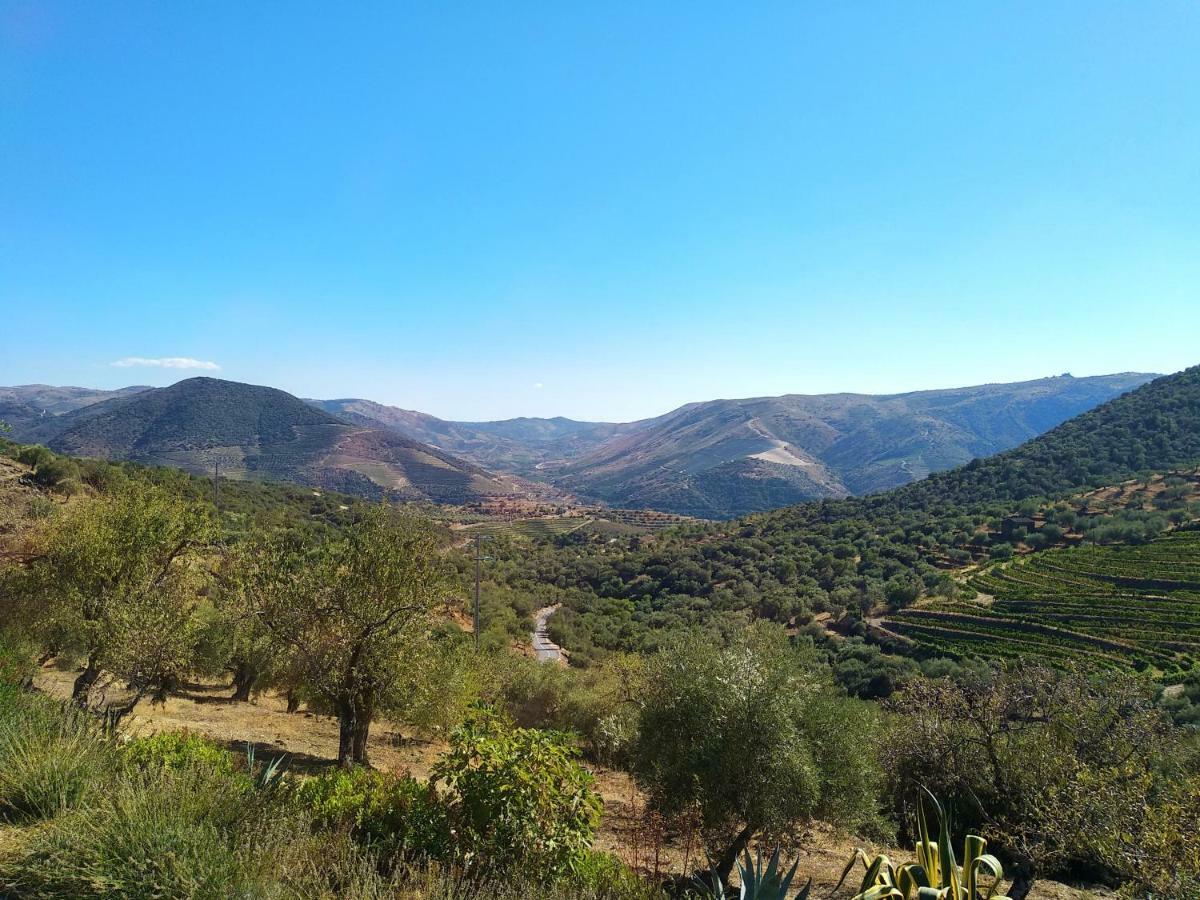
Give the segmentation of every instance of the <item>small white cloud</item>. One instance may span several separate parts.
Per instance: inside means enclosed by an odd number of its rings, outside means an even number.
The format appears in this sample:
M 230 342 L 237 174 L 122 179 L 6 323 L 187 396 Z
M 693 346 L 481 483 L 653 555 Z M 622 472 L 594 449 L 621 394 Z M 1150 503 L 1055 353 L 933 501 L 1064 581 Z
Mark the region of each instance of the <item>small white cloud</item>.
M 532 385 L 533 388 L 539 390 L 543 389 L 544 386 L 542 382 L 537 382 Z
M 151 367 L 177 369 L 196 369 L 212 371 L 220 370 L 220 366 L 216 362 L 199 360 L 185 357 L 148 358 L 134 357 L 127 357 L 111 362 L 111 366 L 122 368 L 143 367 Z

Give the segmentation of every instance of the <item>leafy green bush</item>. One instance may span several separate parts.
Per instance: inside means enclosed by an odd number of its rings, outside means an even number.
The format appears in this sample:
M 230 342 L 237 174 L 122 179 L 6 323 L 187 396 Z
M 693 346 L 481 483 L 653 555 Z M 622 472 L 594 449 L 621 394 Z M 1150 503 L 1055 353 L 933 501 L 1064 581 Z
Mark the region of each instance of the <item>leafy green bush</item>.
M 93 718 L 71 707 L 57 705 L 41 697 L 26 696 L 9 699 L 7 712 L 0 722 L 0 818 L 15 822 L 27 822 L 51 818 L 88 800 L 103 784 L 116 756 L 113 744 Z
M 482 710 L 453 734 L 450 749 L 433 769 L 433 780 L 446 788 L 449 813 L 456 840 L 456 851 L 467 867 L 493 872 L 520 870 L 544 873 L 548 879 L 577 869 L 585 859 L 600 819 L 602 801 L 592 789 L 593 777 L 575 761 L 578 753 L 565 734 L 511 726 L 496 714 Z
M 398 854 L 408 859 L 421 858 L 444 859 L 450 854 L 451 836 L 446 811 L 432 786 L 407 776 L 399 776 L 363 768 L 348 770 L 338 769 L 308 780 L 298 788 L 298 800 L 308 812 L 315 828 L 323 830 L 345 830 L 356 840 L 389 857 Z
M 189 768 L 201 769 L 228 775 L 235 771 L 234 756 L 211 741 L 199 735 L 185 732 L 166 732 L 135 738 L 123 746 L 122 755 L 128 765 L 141 771 L 176 771 Z

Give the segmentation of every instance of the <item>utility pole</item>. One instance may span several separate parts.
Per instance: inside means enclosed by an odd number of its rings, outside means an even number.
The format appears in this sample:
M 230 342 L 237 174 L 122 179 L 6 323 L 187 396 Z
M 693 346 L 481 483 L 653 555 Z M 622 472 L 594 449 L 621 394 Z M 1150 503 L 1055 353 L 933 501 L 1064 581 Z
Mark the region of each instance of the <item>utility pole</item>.
M 480 649 L 480 639 L 481 623 L 480 619 L 481 593 L 481 567 L 483 562 L 493 559 L 482 554 L 482 541 L 491 539 L 490 536 L 477 533 L 474 538 L 475 553 L 474 557 L 475 565 L 475 577 L 473 615 L 473 632 L 476 655 Z

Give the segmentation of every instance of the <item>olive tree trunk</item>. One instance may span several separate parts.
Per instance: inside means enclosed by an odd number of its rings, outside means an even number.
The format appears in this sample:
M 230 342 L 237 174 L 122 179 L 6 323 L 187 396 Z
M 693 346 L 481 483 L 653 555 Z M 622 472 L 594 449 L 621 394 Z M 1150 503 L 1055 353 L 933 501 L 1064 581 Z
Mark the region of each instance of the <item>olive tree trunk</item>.
M 339 703 L 339 740 L 338 763 L 344 767 L 369 764 L 367 746 L 370 724 L 374 709 L 374 694 L 370 690 L 357 692 Z
M 89 654 L 87 663 L 84 669 L 76 679 L 72 689 L 72 701 L 81 706 L 86 705 L 89 693 L 92 687 L 98 679 L 101 673 L 97 654 L 94 652 Z

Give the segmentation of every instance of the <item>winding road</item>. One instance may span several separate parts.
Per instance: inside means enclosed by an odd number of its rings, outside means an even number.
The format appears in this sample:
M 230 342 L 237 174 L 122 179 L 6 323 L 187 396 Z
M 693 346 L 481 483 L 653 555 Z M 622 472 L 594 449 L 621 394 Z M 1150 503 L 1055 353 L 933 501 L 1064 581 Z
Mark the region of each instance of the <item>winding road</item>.
M 558 609 L 561 604 L 557 604 L 541 608 L 534 613 L 534 620 L 535 628 L 531 636 L 532 645 L 537 659 L 544 662 L 556 662 L 560 664 L 565 664 L 565 659 L 561 648 L 550 640 L 547 633 L 547 623 L 550 616 Z

